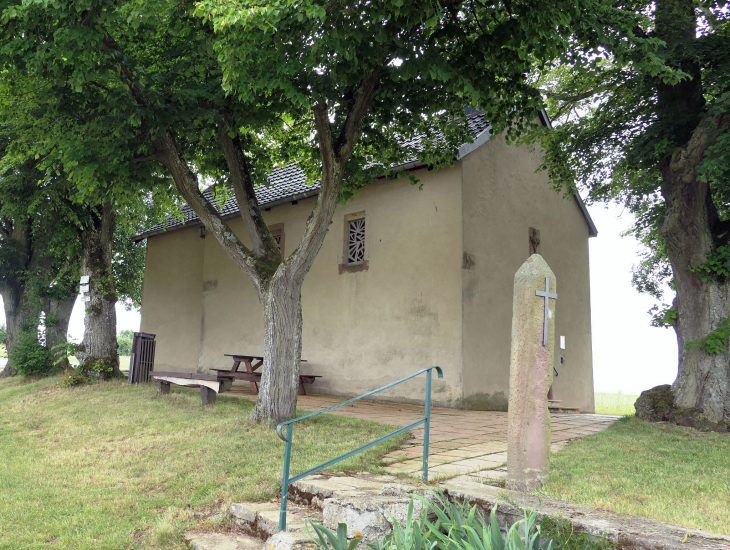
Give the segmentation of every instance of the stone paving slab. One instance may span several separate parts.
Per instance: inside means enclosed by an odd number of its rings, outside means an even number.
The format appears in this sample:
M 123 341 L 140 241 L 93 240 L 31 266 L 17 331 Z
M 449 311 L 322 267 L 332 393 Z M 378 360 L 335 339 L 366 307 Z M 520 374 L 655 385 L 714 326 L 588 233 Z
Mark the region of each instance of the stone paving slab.
M 247 536 L 238 534 L 209 533 L 185 533 L 184 537 L 191 550 L 259 550 L 264 548 L 264 543 L 262 540 Z
M 437 408 L 432 410 L 429 451 L 429 476 L 438 476 L 441 480 L 445 476 L 471 474 L 496 468 L 506 461 L 507 439 L 507 412 L 473 411 Z M 362 400 L 333 410 L 331 414 L 380 422 L 398 426 L 405 426 L 422 418 L 424 411 L 423 406 Z M 551 451 L 556 452 L 569 441 L 602 431 L 621 417 L 617 416 L 590 414 L 551 414 L 552 426 Z M 407 474 L 418 478 L 422 477 L 423 428 L 419 427 L 411 431 L 412 438 L 404 447 L 385 456 L 386 471 L 391 474 Z M 342 402 L 347 398 L 321 395 L 307 395 L 298 397 L 298 406 L 309 411 L 316 411 Z M 256 400 L 256 396 L 246 388 L 236 385 L 229 394 Z

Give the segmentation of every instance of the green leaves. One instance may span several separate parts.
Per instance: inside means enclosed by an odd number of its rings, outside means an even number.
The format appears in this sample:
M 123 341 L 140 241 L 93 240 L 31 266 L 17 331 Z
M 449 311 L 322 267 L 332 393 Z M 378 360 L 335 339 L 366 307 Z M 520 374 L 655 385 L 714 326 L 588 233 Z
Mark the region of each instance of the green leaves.
M 355 550 L 362 538 L 358 533 L 352 540 L 348 541 L 347 536 L 347 527 L 345 523 L 339 523 L 336 534 L 324 527 L 307 520 L 305 525 L 308 535 L 313 542 L 319 546 L 321 550 Z M 310 525 L 316 533 L 317 539 L 313 536 L 309 529 Z
M 727 351 L 727 344 L 730 339 L 730 319 L 724 319 L 719 323 L 717 328 L 699 340 L 693 340 L 686 343 L 684 347 L 688 350 L 695 348 L 699 348 L 710 354 L 718 354 Z
M 730 247 L 726 246 L 721 246 L 707 256 L 707 260 L 700 265 L 694 268 L 690 267 L 689 270 L 698 274 L 703 281 L 709 281 L 714 278 L 722 282 L 730 275 Z

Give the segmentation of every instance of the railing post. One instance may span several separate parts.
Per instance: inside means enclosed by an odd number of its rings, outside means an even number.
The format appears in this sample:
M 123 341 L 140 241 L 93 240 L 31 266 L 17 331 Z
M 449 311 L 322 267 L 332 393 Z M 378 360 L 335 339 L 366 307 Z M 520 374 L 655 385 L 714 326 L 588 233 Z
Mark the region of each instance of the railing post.
M 431 379 L 432 369 L 428 369 L 426 383 L 425 408 L 424 439 L 423 464 L 423 483 L 428 482 L 428 464 L 429 446 L 430 424 L 431 392 Z
M 279 523 L 279 532 L 285 531 L 286 527 L 286 519 L 288 495 L 291 452 L 292 440 L 293 424 L 287 424 L 287 431 L 284 466 L 282 481 L 281 503 Z

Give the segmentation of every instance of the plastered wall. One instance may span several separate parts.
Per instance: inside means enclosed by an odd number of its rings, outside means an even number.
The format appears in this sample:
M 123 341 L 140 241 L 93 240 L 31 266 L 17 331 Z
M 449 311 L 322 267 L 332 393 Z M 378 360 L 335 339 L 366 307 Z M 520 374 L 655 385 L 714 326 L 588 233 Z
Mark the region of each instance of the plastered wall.
M 560 350 L 557 339 L 555 357 L 559 374 L 553 385 L 554 398 L 560 400 L 562 406 L 579 408 L 584 412 L 594 412 L 589 289 L 588 226 L 575 200 L 566 200 L 552 189 L 544 172 L 536 173 L 540 158 L 525 147 L 509 146 L 498 136 L 462 159 L 463 181 L 463 306 L 464 407 L 472 409 L 506 410 L 508 396 L 513 284 L 515 273 L 529 255 L 529 227 L 539 229 L 541 239 L 540 252 L 557 276 L 556 339 L 561 335 L 566 336 L 566 350 Z
M 433 382 L 434 405 L 460 407 L 462 392 L 461 363 L 462 276 L 461 169 L 457 166 L 436 172 L 423 169 L 414 173 L 424 186 L 421 191 L 406 180 L 374 182 L 346 206 L 339 206 L 323 246 L 303 285 L 303 372 L 321 375 L 310 391 L 339 395 L 358 395 L 428 366 L 439 365 L 444 369 L 444 379 Z M 263 354 L 263 322 L 260 304 L 252 284 L 226 255 L 212 235 L 200 240 L 196 230 L 175 231 L 149 239 L 143 310 L 143 330 L 158 334 L 157 368 L 184 371 L 231 367 L 225 353 Z M 366 212 L 368 270 L 341 273 L 345 215 Z M 264 213 L 268 225 L 283 224 L 286 255 L 297 245 L 316 199 L 305 199 L 294 205 L 285 205 Z M 392 390 L 382 398 L 423 403 L 425 380 L 420 377 Z M 185 286 L 171 287 L 164 273 L 183 265 L 175 257 L 190 240 L 196 252 L 189 251 Z M 235 220 L 230 225 L 247 244 L 248 240 L 241 221 Z M 192 358 L 192 339 L 197 344 L 195 362 Z M 196 236 L 183 241 L 182 233 Z M 179 323 L 177 332 L 169 328 Z M 196 316 L 191 304 L 197 304 Z
M 147 239 L 145 276 L 143 285 L 141 331 L 156 334 L 155 370 L 170 370 L 188 372 L 196 372 L 198 365 L 201 334 L 202 295 L 201 291 L 203 279 L 204 239 L 199 239 L 198 228 L 187 228 Z

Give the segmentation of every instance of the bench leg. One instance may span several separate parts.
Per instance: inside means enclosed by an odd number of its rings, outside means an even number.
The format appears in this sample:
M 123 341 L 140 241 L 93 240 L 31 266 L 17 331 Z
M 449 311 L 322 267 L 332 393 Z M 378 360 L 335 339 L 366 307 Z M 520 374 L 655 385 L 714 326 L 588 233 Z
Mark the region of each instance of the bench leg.
M 225 392 L 231 390 L 233 381 L 231 380 L 222 380 L 220 386 L 220 393 Z
M 202 405 L 211 405 L 215 403 L 217 394 L 214 390 L 211 389 L 206 386 L 200 386 L 200 390 Z
M 157 384 L 157 395 L 165 395 L 170 393 L 170 382 L 163 381 L 158 379 Z
M 307 395 L 306 392 L 303 381 L 302 380 L 300 376 L 299 385 L 299 395 Z

